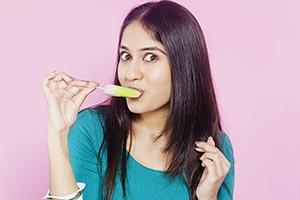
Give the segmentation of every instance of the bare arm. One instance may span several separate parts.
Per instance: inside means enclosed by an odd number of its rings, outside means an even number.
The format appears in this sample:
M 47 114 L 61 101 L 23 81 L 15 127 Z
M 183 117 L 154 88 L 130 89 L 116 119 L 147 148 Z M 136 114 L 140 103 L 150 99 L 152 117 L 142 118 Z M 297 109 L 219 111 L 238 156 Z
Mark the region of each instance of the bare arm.
M 76 192 L 78 189 L 70 161 L 68 149 L 68 134 L 70 129 L 76 120 L 80 107 L 89 93 L 93 91 L 98 84 L 94 82 L 88 82 L 74 79 L 66 74 L 53 72 L 44 78 L 42 84 L 42 89 L 47 101 L 48 111 L 48 149 L 50 165 L 50 191 L 51 195 L 60 196 L 65 196 Z

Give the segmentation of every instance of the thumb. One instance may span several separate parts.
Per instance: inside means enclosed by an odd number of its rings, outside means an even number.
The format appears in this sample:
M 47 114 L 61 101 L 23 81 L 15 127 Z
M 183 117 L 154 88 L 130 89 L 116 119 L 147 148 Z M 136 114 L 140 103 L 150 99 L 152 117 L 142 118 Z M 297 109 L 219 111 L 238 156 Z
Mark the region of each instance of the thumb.
M 212 137 L 210 136 L 209 135 L 207 142 L 209 144 L 215 147 L 215 143 Z

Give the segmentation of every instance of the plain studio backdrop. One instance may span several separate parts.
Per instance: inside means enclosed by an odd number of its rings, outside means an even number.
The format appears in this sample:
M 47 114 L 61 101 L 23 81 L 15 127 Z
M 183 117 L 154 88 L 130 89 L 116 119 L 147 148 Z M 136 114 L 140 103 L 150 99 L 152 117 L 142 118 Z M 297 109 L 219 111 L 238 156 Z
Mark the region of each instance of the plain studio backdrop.
M 224 130 L 230 137 L 234 148 L 236 167 L 235 199 L 242 200 L 264 199 L 277 200 L 299 198 L 300 178 L 300 132 L 298 127 L 300 112 L 300 91 L 299 86 L 300 64 L 299 60 L 300 44 L 299 10 L 300 4 L 298 0 L 279 1 L 275 0 L 229 1 L 181 1 L 176 1 L 186 7 L 195 15 L 202 27 L 206 38 L 217 96 L 219 104 Z M 105 1 L 87 0 L 83 1 L 73 0 L 53 0 L 49 1 L 31 0 L 0 0 L 0 40 L 1 94 L 0 103 L 1 107 L 0 118 L 1 125 L 0 152 L 0 191 L 1 199 L 15 200 L 20 199 L 42 199 L 49 187 L 49 173 L 46 137 L 47 123 L 47 108 L 40 86 L 43 77 L 52 71 L 64 71 L 77 78 L 97 81 L 101 84 L 110 83 L 113 78 L 116 62 L 118 33 L 123 19 L 130 9 L 144 1 L 129 1 L 117 0 Z M 82 106 L 87 107 L 107 98 L 99 91 L 95 91 Z

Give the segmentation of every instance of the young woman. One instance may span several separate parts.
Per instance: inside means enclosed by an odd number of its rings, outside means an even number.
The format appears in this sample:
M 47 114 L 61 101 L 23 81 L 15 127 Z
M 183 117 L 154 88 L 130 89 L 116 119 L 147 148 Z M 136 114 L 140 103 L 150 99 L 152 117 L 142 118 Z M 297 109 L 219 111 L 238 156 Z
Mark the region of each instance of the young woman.
M 48 131 L 48 144 L 50 164 L 50 193 L 45 197 L 51 199 L 77 199 L 92 200 L 103 199 L 156 200 L 173 199 L 225 200 L 233 198 L 234 175 L 234 161 L 231 143 L 221 128 L 219 114 L 212 81 L 207 50 L 203 34 L 197 21 L 189 11 L 176 3 L 168 1 L 146 3 L 133 9 L 126 17 L 120 32 L 119 43 L 118 62 L 114 84 L 134 88 L 142 92 L 138 98 L 127 98 L 111 97 L 108 102 L 79 112 L 84 99 L 99 85 L 95 82 L 76 79 L 64 73 L 53 72 L 45 77 L 42 84 L 44 94 L 48 103 L 49 120 Z

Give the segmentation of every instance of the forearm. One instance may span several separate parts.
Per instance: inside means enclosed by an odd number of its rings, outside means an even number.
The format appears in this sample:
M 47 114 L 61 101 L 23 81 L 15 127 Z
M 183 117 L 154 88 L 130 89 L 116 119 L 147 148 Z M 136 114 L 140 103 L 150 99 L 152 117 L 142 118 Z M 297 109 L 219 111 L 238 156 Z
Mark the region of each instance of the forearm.
M 59 196 L 63 196 L 71 194 L 78 190 L 74 173 L 70 161 L 68 150 L 67 133 L 63 133 L 57 134 L 49 129 L 48 132 L 48 149 L 50 165 L 50 191 L 51 195 Z

